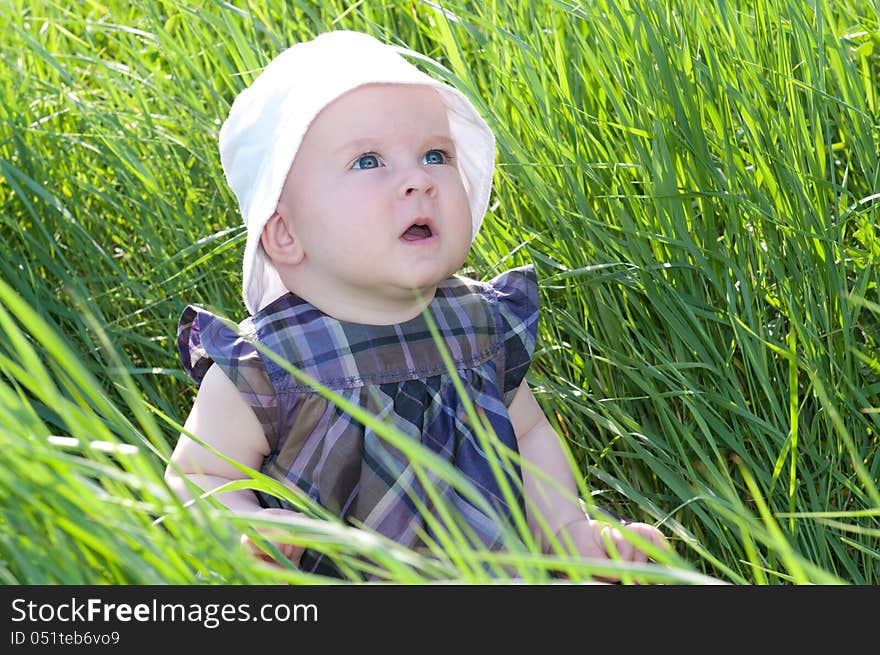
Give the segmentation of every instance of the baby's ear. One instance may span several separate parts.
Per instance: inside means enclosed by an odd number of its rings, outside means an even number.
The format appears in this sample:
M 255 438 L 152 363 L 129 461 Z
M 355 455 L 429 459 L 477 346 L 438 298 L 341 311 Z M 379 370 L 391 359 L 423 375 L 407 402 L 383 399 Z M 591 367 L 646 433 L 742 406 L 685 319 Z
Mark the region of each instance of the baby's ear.
M 261 234 L 261 244 L 273 263 L 295 265 L 302 261 L 304 253 L 298 240 L 290 229 L 287 223 L 279 213 L 275 212 L 266 223 Z

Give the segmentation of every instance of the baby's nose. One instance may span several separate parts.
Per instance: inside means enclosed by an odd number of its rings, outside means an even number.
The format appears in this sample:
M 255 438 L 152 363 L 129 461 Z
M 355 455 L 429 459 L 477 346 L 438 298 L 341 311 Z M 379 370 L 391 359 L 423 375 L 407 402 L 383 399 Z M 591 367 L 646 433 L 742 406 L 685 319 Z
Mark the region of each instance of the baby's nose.
M 400 195 L 403 197 L 414 195 L 420 193 L 425 193 L 429 195 L 436 193 L 436 186 L 433 178 L 424 170 L 420 167 L 412 167 L 404 176 L 401 182 L 400 191 Z

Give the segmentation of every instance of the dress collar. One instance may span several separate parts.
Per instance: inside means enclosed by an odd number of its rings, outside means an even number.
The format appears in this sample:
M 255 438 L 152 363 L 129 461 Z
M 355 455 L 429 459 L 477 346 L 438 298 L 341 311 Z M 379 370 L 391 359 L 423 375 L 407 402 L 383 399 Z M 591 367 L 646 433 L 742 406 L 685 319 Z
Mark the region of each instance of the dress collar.
M 459 276 L 452 276 L 438 285 L 434 298 L 423 313 L 405 322 L 388 325 L 370 325 L 337 320 L 293 293 L 283 295 L 255 314 L 251 319 L 254 331 L 262 344 L 313 379 L 332 389 L 352 388 L 369 384 L 394 383 L 443 373 L 446 369 L 439 347 L 432 337 L 425 313 L 430 315 L 456 369 L 472 367 L 493 358 L 502 347 L 496 294 L 489 284 Z M 263 357 L 269 375 L 278 391 L 304 391 L 312 388 L 295 378 L 268 357 Z

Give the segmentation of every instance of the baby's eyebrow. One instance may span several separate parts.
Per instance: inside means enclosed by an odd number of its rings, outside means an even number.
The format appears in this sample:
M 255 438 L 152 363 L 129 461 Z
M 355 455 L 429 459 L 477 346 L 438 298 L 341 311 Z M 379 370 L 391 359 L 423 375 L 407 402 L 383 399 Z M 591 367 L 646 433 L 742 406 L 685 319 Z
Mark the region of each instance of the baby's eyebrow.
M 335 151 L 336 153 L 354 151 L 365 151 L 375 149 L 384 141 L 381 137 L 361 137 L 346 142 L 339 146 Z M 454 150 L 454 142 L 449 136 L 443 135 L 431 135 L 424 139 L 425 144 L 433 146 L 440 145 Z
M 442 135 L 438 135 L 429 137 L 428 142 L 434 145 L 443 145 L 450 149 L 454 149 L 455 144 L 452 138 L 448 136 Z
M 337 153 L 351 151 L 355 151 L 368 150 L 372 149 L 380 140 L 372 137 L 366 137 L 364 138 L 358 138 L 343 143 L 334 151 Z

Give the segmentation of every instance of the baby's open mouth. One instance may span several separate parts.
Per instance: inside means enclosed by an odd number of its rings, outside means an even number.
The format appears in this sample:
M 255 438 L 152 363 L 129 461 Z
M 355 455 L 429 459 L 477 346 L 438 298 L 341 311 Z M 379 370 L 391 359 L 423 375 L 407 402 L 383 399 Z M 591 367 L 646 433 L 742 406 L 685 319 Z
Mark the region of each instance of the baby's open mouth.
M 433 234 L 430 228 L 427 224 L 412 224 L 401 236 L 401 238 L 408 241 L 415 241 L 425 239 L 431 237 Z

